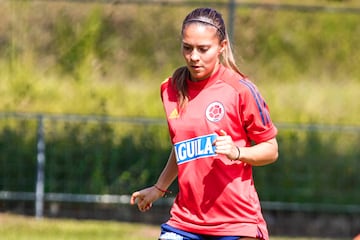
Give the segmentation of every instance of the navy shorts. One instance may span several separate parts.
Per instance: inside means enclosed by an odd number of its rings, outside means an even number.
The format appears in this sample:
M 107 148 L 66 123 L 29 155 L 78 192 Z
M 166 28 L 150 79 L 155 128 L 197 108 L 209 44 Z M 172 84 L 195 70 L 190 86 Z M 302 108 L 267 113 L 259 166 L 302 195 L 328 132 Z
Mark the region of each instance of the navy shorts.
M 240 236 L 215 236 L 203 235 L 192 233 L 177 229 L 168 225 L 169 224 L 162 224 L 161 227 L 161 233 L 159 239 L 160 240 L 237 240 L 241 238 Z

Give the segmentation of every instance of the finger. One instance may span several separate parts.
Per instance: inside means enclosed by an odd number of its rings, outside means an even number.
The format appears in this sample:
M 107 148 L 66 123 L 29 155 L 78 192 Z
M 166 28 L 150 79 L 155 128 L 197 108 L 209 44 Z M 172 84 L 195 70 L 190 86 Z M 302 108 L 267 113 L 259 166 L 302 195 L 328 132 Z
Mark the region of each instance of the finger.
M 223 129 L 219 129 L 221 130 L 216 130 L 215 132 L 219 137 L 226 136 L 227 136 L 226 130 L 225 132 Z M 221 139 L 217 138 L 212 142 L 212 144 L 213 146 L 218 145 L 218 141 Z
M 139 198 L 137 203 L 139 207 L 140 208 L 144 209 L 148 204 L 148 201 L 144 198 Z
M 227 134 L 225 130 L 221 129 L 220 132 L 220 136 L 226 136 Z
M 225 131 L 222 129 L 218 130 L 216 130 L 215 133 L 220 136 L 226 136 L 227 135 L 226 131 Z
M 134 192 L 131 197 L 130 202 L 131 205 L 134 205 L 136 203 L 136 199 L 140 196 L 140 193 L 138 192 Z
M 148 209 L 149 211 L 152 206 L 152 203 L 149 203 L 145 208 L 146 212 Z
M 153 203 L 145 203 L 145 201 L 142 201 L 142 204 L 138 204 L 138 209 L 143 212 L 147 211 L 151 208 L 152 204 Z

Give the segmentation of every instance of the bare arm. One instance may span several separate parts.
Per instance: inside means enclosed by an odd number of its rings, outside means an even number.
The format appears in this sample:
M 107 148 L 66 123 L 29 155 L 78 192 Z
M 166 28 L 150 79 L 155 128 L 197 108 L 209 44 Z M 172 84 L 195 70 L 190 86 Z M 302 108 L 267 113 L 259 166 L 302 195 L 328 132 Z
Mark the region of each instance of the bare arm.
M 130 202 L 132 205 L 137 204 L 140 211 L 148 211 L 151 207 L 153 202 L 162 197 L 165 193 L 159 189 L 166 190 L 171 184 L 175 179 L 178 173 L 178 171 L 174 149 L 172 149 L 166 165 L 163 170 L 158 179 L 155 185 L 138 191 L 134 192 L 131 197 Z
M 165 167 L 159 177 L 157 181 L 156 186 L 162 189 L 167 189 L 175 179 L 176 178 L 178 173 L 178 169 L 175 154 L 174 149 L 172 149 L 169 158 Z
M 278 147 L 277 140 L 274 138 L 267 141 L 263 142 L 260 143 L 250 147 L 241 147 L 239 148 L 240 152 L 240 157 L 238 160 L 248 163 L 254 166 L 261 166 L 266 165 L 272 163 L 276 161 L 278 157 Z

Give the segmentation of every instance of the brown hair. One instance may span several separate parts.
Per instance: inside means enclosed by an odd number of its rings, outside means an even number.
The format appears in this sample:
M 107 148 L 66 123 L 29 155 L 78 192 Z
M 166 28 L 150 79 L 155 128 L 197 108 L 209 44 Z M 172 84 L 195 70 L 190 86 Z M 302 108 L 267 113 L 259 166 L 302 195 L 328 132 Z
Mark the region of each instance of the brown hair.
M 243 76 L 236 64 L 233 54 L 229 38 L 226 30 L 224 21 L 221 14 L 215 10 L 211 8 L 197 8 L 187 15 L 183 22 L 182 27 L 182 34 L 187 25 L 195 22 L 197 23 L 209 25 L 215 27 L 217 30 L 217 34 L 219 38 L 220 42 L 224 40 L 228 41 L 227 42 L 227 46 L 224 50 L 221 57 L 222 64 L 226 67 L 232 69 L 236 72 Z M 186 80 L 190 77 L 190 73 L 186 66 L 184 66 L 175 70 L 172 76 L 172 84 L 178 92 L 178 99 L 179 107 L 181 108 L 185 106 L 188 100 L 188 96 Z

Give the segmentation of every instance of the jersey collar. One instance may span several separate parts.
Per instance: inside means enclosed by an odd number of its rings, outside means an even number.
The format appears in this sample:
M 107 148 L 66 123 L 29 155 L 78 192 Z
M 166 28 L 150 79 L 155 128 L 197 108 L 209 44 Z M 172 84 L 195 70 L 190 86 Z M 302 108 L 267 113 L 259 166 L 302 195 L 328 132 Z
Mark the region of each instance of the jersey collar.
M 215 81 L 219 79 L 219 78 L 225 70 L 225 68 L 221 63 L 217 71 L 212 75 L 208 78 L 203 80 L 194 82 L 189 79 L 187 79 L 187 83 L 189 90 L 200 90 L 207 87 L 208 86 L 212 85 Z

